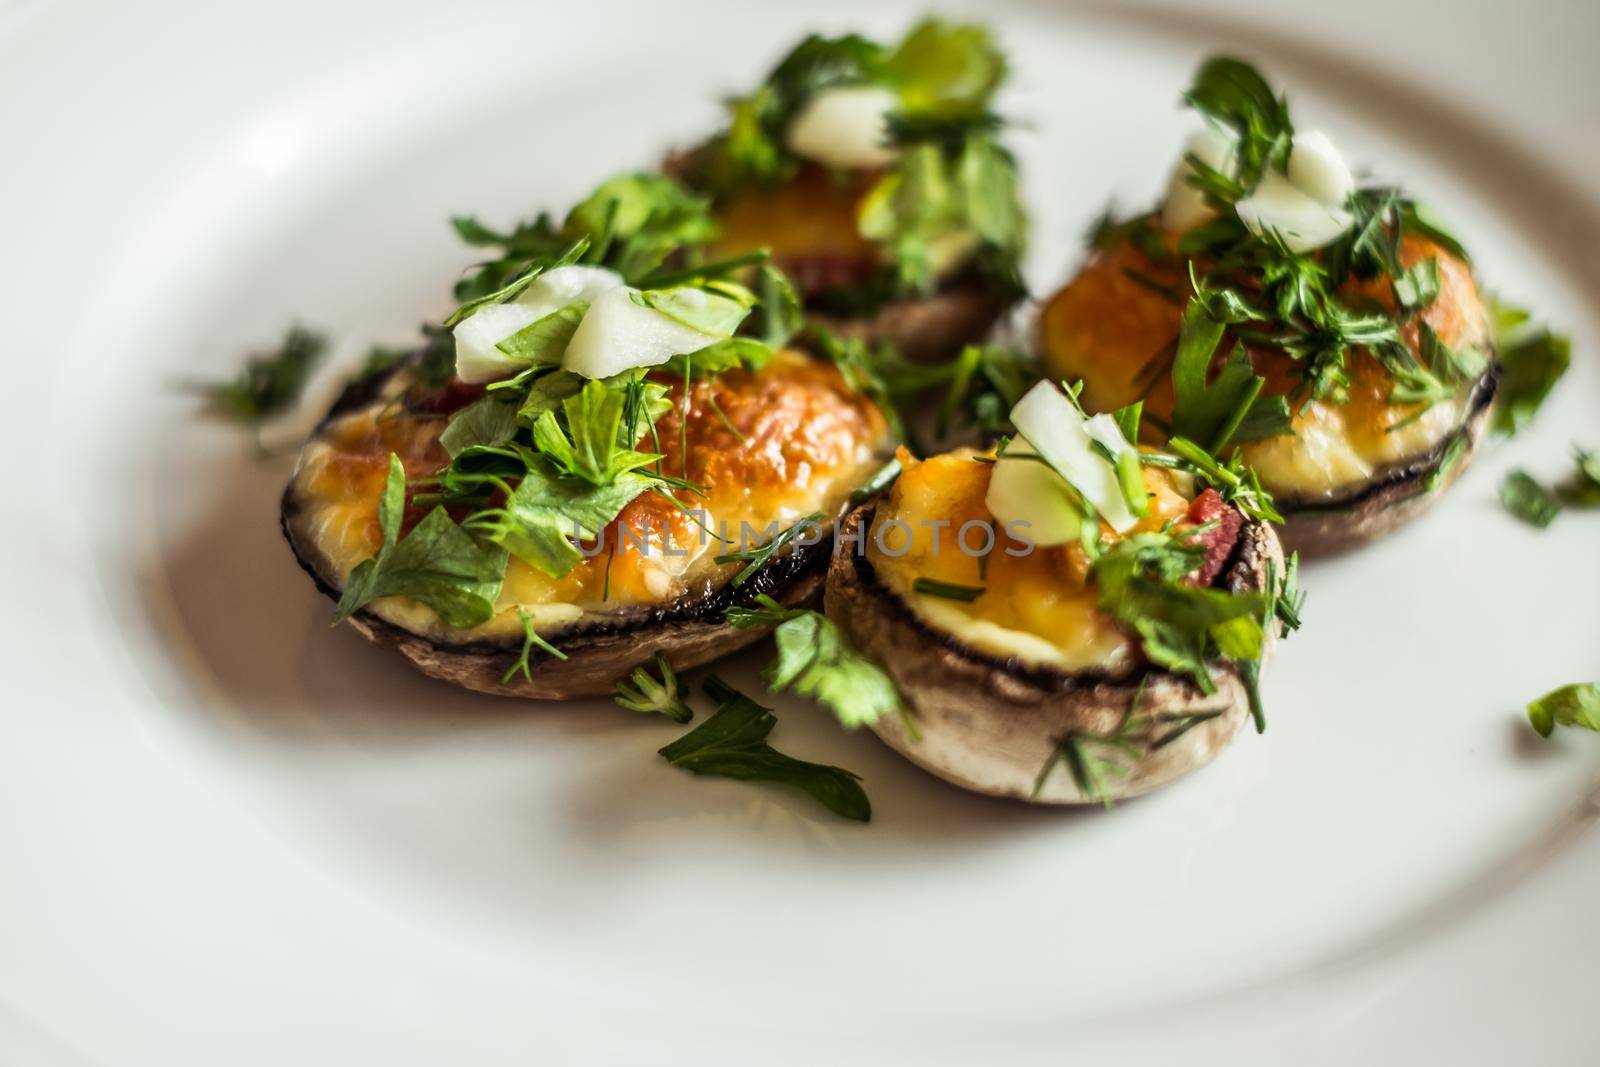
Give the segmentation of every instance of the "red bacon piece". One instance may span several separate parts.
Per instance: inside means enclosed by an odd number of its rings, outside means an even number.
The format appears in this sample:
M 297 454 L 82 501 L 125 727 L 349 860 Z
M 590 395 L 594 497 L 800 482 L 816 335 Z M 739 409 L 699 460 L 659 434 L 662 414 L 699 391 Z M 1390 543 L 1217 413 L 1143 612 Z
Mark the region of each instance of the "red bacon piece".
M 1211 524 L 1210 528 L 1195 535 L 1194 542 L 1205 549 L 1204 561 L 1190 579 L 1197 586 L 1209 586 L 1220 575 L 1238 539 L 1243 520 L 1241 513 L 1226 503 L 1215 489 L 1207 489 L 1192 501 L 1186 520 L 1196 526 Z

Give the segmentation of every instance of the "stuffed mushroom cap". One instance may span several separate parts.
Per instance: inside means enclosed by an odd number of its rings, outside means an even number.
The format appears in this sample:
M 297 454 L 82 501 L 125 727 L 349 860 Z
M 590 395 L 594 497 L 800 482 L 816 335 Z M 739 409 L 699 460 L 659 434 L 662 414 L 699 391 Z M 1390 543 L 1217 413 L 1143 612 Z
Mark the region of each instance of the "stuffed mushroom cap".
M 402 596 L 381 597 L 349 617 L 364 637 L 396 649 L 427 675 L 494 695 L 560 699 L 609 693 L 615 680 L 662 653 L 677 670 L 704 664 L 760 637 L 762 630 L 737 630 L 722 621 L 725 608 L 767 593 L 787 603 L 801 603 L 819 593 L 826 567 L 826 530 L 846 507 L 852 492 L 881 467 L 891 446 L 883 417 L 869 401 L 850 390 L 834 367 L 793 351 L 781 351 L 758 371 L 736 368 L 694 383 L 685 404 L 682 379 L 665 374 L 671 407 L 642 438 L 640 447 L 664 453 L 663 472 L 702 485 L 704 493 L 648 491 L 632 500 L 596 540 L 578 545 L 585 558 L 557 579 L 511 555 L 489 620 L 467 628 L 452 626 L 424 603 Z M 282 527 L 296 557 L 324 593 L 337 600 L 353 570 L 383 545 L 378 510 L 392 453 L 399 457 L 409 480 L 426 479 L 449 461 L 439 438 L 451 415 L 483 394 L 457 381 L 436 389 L 418 383 L 410 366 L 351 386 L 307 443 L 282 500 Z M 716 556 L 755 548 L 804 517 L 818 515 L 815 532 L 796 538 L 757 569 L 741 576 L 746 561 L 716 562 Z M 530 671 L 507 678 L 525 647 L 524 621 L 567 658 L 535 652 Z M 404 529 L 411 530 L 421 516 L 413 491 L 407 497 Z
M 1209 664 L 1209 685 L 1152 664 L 1136 636 L 1101 608 L 1088 559 L 1080 545 L 1030 546 L 999 531 L 990 553 L 977 552 L 993 519 L 983 504 L 993 464 L 965 449 L 907 466 L 885 498 L 857 509 L 847 520 L 829 574 L 825 609 L 862 652 L 884 665 L 907 703 L 907 717 L 882 716 L 872 727 L 891 747 L 939 777 L 979 793 L 1056 804 L 1081 804 L 1141 795 L 1211 762 L 1250 715 L 1251 687 L 1244 667 L 1223 660 Z M 1182 476 L 1146 467 L 1151 511 L 1129 535 L 1173 526 L 1193 528 L 1205 552 L 1192 581 L 1198 586 L 1244 596 L 1263 593 L 1284 574 L 1282 551 L 1270 527 L 1242 516 L 1210 490 L 1191 501 Z M 1114 756 L 1120 771 L 1088 791 L 1060 760 L 1064 743 L 1116 736 L 1132 740 Z M 983 590 L 971 600 L 948 599 L 929 590 L 926 579 Z M 1268 626 L 1257 667 L 1270 655 L 1276 630 Z
M 885 248 L 862 235 L 859 218 L 863 199 L 882 175 L 875 172 L 834 174 L 814 165 L 804 165 L 793 177 L 774 185 L 758 185 L 732 193 L 715 210 L 721 231 L 708 250 L 712 258 L 731 257 L 762 249 L 770 253 L 773 263 L 790 277 L 805 304 L 811 321 L 837 334 L 860 339 L 870 345 L 889 342 L 907 359 L 928 364 L 952 357 L 966 345 L 982 340 L 1016 301 L 1018 290 L 983 276 L 973 265 L 980 244 L 973 234 L 949 236 L 931 247 L 938 283 L 927 293 L 882 294 L 893 267 Z
M 1498 382 L 1498 369 L 1491 357 L 1481 372 L 1432 405 L 1389 403 L 1393 377 L 1369 352 L 1358 348 L 1350 355 L 1348 400 L 1290 398 L 1294 433 L 1243 443 L 1243 456 L 1275 498 L 1285 517 L 1284 544 L 1306 554 L 1334 553 L 1388 532 L 1421 514 L 1467 466 L 1485 427 Z M 1180 332 L 1184 308 L 1169 293 L 1187 291 L 1188 276 L 1181 260 L 1157 261 L 1126 240 L 1096 253 L 1077 276 L 1044 304 L 1039 321 L 1039 345 L 1044 365 L 1056 376 L 1084 382 L 1082 401 L 1092 410 L 1112 410 L 1139 399 L 1156 419 L 1170 418 L 1175 394 L 1162 354 L 1170 354 Z M 1399 245 L 1400 263 L 1405 269 L 1433 259 L 1440 279 L 1437 297 L 1413 316 L 1400 316 L 1389 279 L 1349 280 L 1339 295 L 1354 306 L 1375 308 L 1399 319 L 1402 342 L 1425 363 L 1423 327 L 1450 350 L 1493 353 L 1492 322 L 1469 265 L 1431 238 L 1407 234 Z M 1296 361 L 1275 348 L 1247 345 L 1254 371 L 1265 379 L 1264 393 L 1291 396 L 1298 385 Z M 1219 362 L 1232 347 L 1227 337 L 1216 351 Z

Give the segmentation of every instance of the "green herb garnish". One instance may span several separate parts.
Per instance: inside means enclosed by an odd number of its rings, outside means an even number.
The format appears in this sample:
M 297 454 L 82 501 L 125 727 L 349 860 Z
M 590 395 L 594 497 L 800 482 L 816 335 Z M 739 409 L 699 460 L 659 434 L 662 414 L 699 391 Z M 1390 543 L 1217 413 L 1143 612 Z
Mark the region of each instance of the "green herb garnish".
M 1528 313 L 1519 309 L 1494 307 L 1500 328 L 1496 338 L 1502 374 L 1492 425 L 1496 433 L 1510 437 L 1529 425 L 1554 386 L 1566 372 L 1571 363 L 1571 345 L 1568 337 L 1531 324 Z
M 1562 510 L 1569 508 L 1582 510 L 1600 508 L 1600 455 L 1579 448 L 1574 452 L 1574 469 L 1567 479 L 1548 488 L 1521 469 L 1511 471 L 1502 482 L 1500 496 L 1502 503 L 1509 512 L 1530 525 L 1540 528 L 1548 527 Z
M 571 261 L 615 270 L 632 283 L 657 271 L 666 260 L 707 243 L 716 233 L 708 201 L 662 175 L 638 173 L 620 175 L 605 182 L 570 212 L 560 227 L 545 213 L 507 233 L 498 232 L 469 217 L 451 220 L 459 236 L 470 245 L 499 249 L 499 257 L 470 269 L 457 284 L 454 292 L 459 300 L 470 301 L 491 296 L 538 264 L 556 262 L 580 240 L 586 243 Z
M 856 505 L 863 503 L 887 489 L 899 476 L 902 470 L 900 459 L 892 459 L 876 472 L 865 482 L 852 491 L 849 503 Z
M 1262 396 L 1265 379 L 1255 374 L 1242 345 L 1235 344 L 1216 379 L 1210 380 L 1211 360 L 1226 327 L 1210 315 L 1203 300 L 1197 297 L 1187 306 L 1173 364 L 1174 402 L 1172 428 L 1175 434 L 1203 443 L 1209 452 L 1219 452 L 1230 443 L 1256 440 L 1292 431 L 1288 405 L 1282 396 Z
M 1098 591 L 1098 606 L 1137 635 L 1144 653 L 1153 663 L 1191 678 L 1206 694 L 1217 691 L 1208 663 L 1219 658 L 1243 662 L 1259 660 L 1265 639 L 1264 619 L 1270 602 L 1266 594 L 1196 587 L 1185 580 L 1202 564 L 1205 550 L 1181 533 L 1147 531 L 1106 546 L 1091 565 Z
M 777 653 L 763 675 L 774 692 L 790 688 L 827 706 L 847 729 L 870 724 L 886 713 L 907 712 L 895 685 L 884 669 L 859 652 L 827 616 L 805 609 L 787 607 L 763 593 L 754 607 L 733 606 L 724 613 L 728 622 L 739 628 L 774 626 L 773 635 Z
M 350 574 L 334 616 L 336 624 L 378 597 L 401 596 L 416 599 L 435 611 L 450 627 L 468 628 L 492 619 L 505 570 L 505 549 L 483 543 L 453 521 L 442 505 L 431 510 L 418 525 L 402 538 L 400 532 L 404 508 L 406 476 L 398 456 L 392 456 L 379 512 L 384 541 L 376 556 L 359 564 Z
M 565 660 L 569 657 L 537 633 L 534 627 L 532 616 L 519 604 L 517 610 L 524 637 L 518 658 L 499 680 L 502 686 L 508 684 L 519 672 L 530 685 L 534 682 L 530 661 L 532 653 L 535 648 L 556 659 Z
M 917 593 L 969 604 L 982 596 L 986 591 L 984 587 L 945 582 L 925 577 L 917 577 L 913 583 L 913 590 Z
M 1465 457 L 1471 443 L 1465 433 L 1457 433 L 1446 444 L 1438 464 L 1424 475 L 1421 481 L 1423 488 L 1428 492 L 1436 492 L 1446 484 L 1452 471 L 1458 466 Z
M 1522 469 L 1510 471 L 1503 480 L 1500 489 L 1500 499 L 1506 510 L 1527 524 L 1540 528 L 1548 527 L 1561 511 L 1561 505 L 1557 498 Z
M 809 529 L 815 531 L 826 517 L 820 512 L 815 512 L 802 518 L 755 548 L 714 556 L 714 563 L 721 564 L 740 562 L 744 565 L 731 581 L 732 587 L 737 588 L 760 571 L 773 556 L 798 535 Z
M 631 674 L 631 680 L 618 680 L 615 685 L 614 702 L 625 709 L 645 714 L 659 714 L 678 723 L 688 723 L 693 717 L 693 712 L 684 699 L 677 676 L 663 653 L 658 653 L 655 660 L 659 678 L 645 666 L 638 667 Z
M 250 357 L 238 375 L 230 381 L 212 384 L 186 384 L 185 388 L 204 395 L 215 412 L 229 419 L 249 425 L 256 425 L 293 408 L 301 397 L 312 373 L 326 352 L 326 338 L 296 324 L 289 329 L 278 349 Z
M 802 761 L 774 750 L 766 741 L 777 721 L 773 713 L 713 676 L 704 683 L 705 691 L 719 706 L 710 719 L 658 751 L 669 763 L 695 774 L 774 783 L 798 788 L 841 817 L 863 822 L 870 821 L 871 805 L 856 775 L 841 768 Z
M 1600 732 L 1600 683 L 1585 683 L 1564 686 L 1544 695 L 1528 705 L 1527 714 L 1531 725 L 1542 736 L 1549 737 L 1556 726 L 1572 726 Z
M 1123 716 L 1114 729 L 1105 733 L 1077 729 L 1059 738 L 1035 780 L 1031 799 L 1037 800 L 1057 764 L 1066 764 L 1080 797 L 1088 801 L 1102 803 L 1108 811 L 1113 805 L 1109 781 L 1126 777 L 1130 768 L 1123 760 L 1136 761 L 1171 744 L 1194 727 L 1225 714 L 1226 709 L 1208 709 L 1194 712 L 1141 714 L 1136 711 L 1143 697 L 1145 686 L 1142 681 Z

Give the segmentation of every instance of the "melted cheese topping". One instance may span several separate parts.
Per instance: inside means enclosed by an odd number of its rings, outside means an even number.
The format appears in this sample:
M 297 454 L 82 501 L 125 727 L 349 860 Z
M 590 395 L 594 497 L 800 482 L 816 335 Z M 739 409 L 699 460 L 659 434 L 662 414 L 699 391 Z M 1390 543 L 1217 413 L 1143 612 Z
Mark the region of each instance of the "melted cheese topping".
M 416 632 L 458 640 L 521 633 L 518 605 L 529 612 L 541 633 L 584 619 L 708 592 L 738 572 L 738 564 L 716 565 L 715 555 L 757 545 L 809 513 L 835 514 L 851 491 L 879 467 L 887 447 L 887 428 L 875 406 L 848 388 L 834 367 L 792 352 L 782 352 L 757 374 L 738 369 L 693 384 L 685 417 L 682 381 L 663 375 L 673 407 L 640 442 L 642 450 L 664 452 L 663 472 L 705 486 L 706 496 L 676 493 L 693 518 L 657 492 L 647 492 L 630 503 L 595 543 L 580 546 L 587 556 L 565 577 L 556 580 L 512 557 L 493 620 L 465 632 L 445 626 L 425 605 L 403 598 L 381 598 L 369 608 L 382 618 Z M 382 542 L 378 505 L 392 452 L 400 456 L 410 479 L 429 476 L 448 461 L 437 440 L 448 418 L 397 411 L 392 397 L 335 420 L 303 451 L 293 485 L 306 511 L 307 529 L 341 586 L 356 565 L 375 554 Z M 409 510 L 408 527 L 421 513 Z
M 992 552 L 984 553 L 992 518 L 984 502 L 993 466 L 977 460 L 973 450 L 964 449 L 918 462 L 901 450 L 904 471 L 878 509 L 864 550 L 881 580 L 930 625 L 956 636 L 967 646 L 1001 657 L 1017 657 L 1025 663 L 1071 671 L 1098 669 L 1117 674 L 1141 661 L 1137 646 L 1098 606 L 1088 560 L 1080 545 L 1034 547 L 996 531 Z M 1151 530 L 1186 517 L 1191 502 L 1180 489 L 1178 477 L 1166 469 L 1146 467 L 1143 472 L 1150 503 L 1149 513 L 1131 532 Z M 917 578 L 985 588 L 983 594 L 967 604 L 914 591 Z M 1108 527 L 1101 528 L 1103 541 L 1116 537 Z
M 719 236 L 710 247 L 713 258 L 729 257 L 763 249 L 769 251 L 775 264 L 789 274 L 802 294 L 813 294 L 830 289 L 844 289 L 865 284 L 889 261 L 884 249 L 860 234 L 861 201 L 880 176 L 875 171 L 836 173 L 808 164 L 782 184 L 741 189 L 718 207 Z M 947 279 L 969 263 L 982 243 L 975 232 L 950 233 L 931 242 L 929 253 L 937 276 Z
M 1096 255 L 1076 279 L 1051 299 L 1040 316 L 1041 348 L 1055 376 L 1085 380 L 1084 404 L 1092 410 L 1114 410 L 1144 395 L 1146 410 L 1165 419 L 1174 403 L 1171 378 L 1160 362 L 1180 333 L 1182 309 L 1129 275 L 1132 270 L 1184 292 L 1188 283 L 1180 267 L 1156 265 L 1135 248 L 1125 244 Z M 1299 499 L 1328 499 L 1374 477 L 1385 468 L 1433 449 L 1464 420 L 1471 385 L 1463 385 L 1454 398 L 1427 407 L 1386 403 L 1392 378 L 1365 350 L 1350 357 L 1351 396 L 1346 404 L 1312 400 L 1294 418 L 1295 434 L 1243 445 L 1244 455 L 1269 490 Z M 1439 261 L 1439 297 L 1419 315 L 1450 348 L 1487 347 L 1490 342 L 1490 320 L 1468 266 L 1431 241 L 1408 235 L 1401 244 L 1401 262 L 1405 267 L 1432 257 Z M 1274 350 L 1252 349 L 1249 354 L 1269 393 L 1287 394 L 1295 385 L 1294 360 Z M 1387 279 L 1346 285 L 1343 296 L 1372 301 L 1393 311 L 1394 303 Z M 1419 352 L 1419 327 L 1415 319 L 1402 328 L 1402 337 L 1413 352 Z M 1233 346 L 1227 337 L 1218 349 L 1219 359 Z
M 772 186 L 753 185 L 732 195 L 718 210 L 720 234 L 710 251 L 713 259 L 766 248 L 780 265 L 798 261 L 825 259 L 874 267 L 882 261 L 879 248 L 859 233 L 858 215 L 861 198 L 871 182 L 857 174 L 836 175 L 816 166 L 805 166 L 791 180 Z

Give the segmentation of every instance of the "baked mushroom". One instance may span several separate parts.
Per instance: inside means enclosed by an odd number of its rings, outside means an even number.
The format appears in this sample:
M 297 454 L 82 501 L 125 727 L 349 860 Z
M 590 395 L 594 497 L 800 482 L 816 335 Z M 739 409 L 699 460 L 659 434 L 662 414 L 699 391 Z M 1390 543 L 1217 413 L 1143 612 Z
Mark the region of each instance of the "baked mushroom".
M 1083 417 L 1053 385 L 1040 382 L 1014 409 L 1019 433 L 998 456 L 965 449 L 919 461 L 902 454 L 903 472 L 881 500 L 858 507 L 845 522 L 828 577 L 825 610 L 859 649 L 890 672 L 909 714 L 879 716 L 872 727 L 891 747 L 939 777 L 980 793 L 1059 804 L 1104 802 L 1149 792 L 1211 761 L 1260 706 L 1255 685 L 1283 619 L 1297 625 L 1293 576 L 1269 522 L 1270 506 L 1236 472 L 1129 445 L 1111 416 Z
M 615 680 L 661 654 L 677 670 L 708 662 L 760 637 L 764 629 L 731 627 L 723 612 L 765 594 L 790 605 L 816 597 L 825 578 L 828 532 L 855 492 L 885 463 L 892 445 L 882 414 L 826 361 L 737 334 L 757 298 L 723 276 L 681 275 L 663 286 L 633 285 L 610 256 L 654 244 L 653 262 L 628 264 L 635 277 L 653 275 L 674 244 L 650 232 L 651 212 L 606 212 L 631 228 L 610 233 L 603 247 L 582 234 L 561 256 L 533 258 L 499 290 L 466 303 L 420 353 L 351 384 L 306 445 L 282 501 L 283 531 L 302 566 L 363 636 L 395 649 L 428 675 L 482 692 L 548 699 L 607 694 Z
M 1501 377 L 1490 317 L 1466 253 L 1422 205 L 1392 187 L 1359 184 L 1324 133 L 1294 129 L 1286 105 L 1245 62 L 1219 57 L 1204 63 L 1187 98 L 1209 123 L 1190 140 L 1159 211 L 1097 226 L 1087 266 L 1043 306 L 1039 323 L 1040 358 L 1052 374 L 1083 382 L 1082 401 L 1089 410 L 1109 410 L 1143 400 L 1148 440 L 1181 435 L 1220 455 L 1237 445 L 1285 515 L 1284 544 L 1307 553 L 1336 552 L 1389 532 L 1422 513 L 1467 466 L 1487 423 Z
M 719 233 L 710 246 L 713 256 L 737 257 L 763 248 L 796 284 L 812 322 L 843 335 L 894 344 L 907 359 L 926 362 L 946 359 L 980 338 L 1022 294 L 1018 265 L 1026 240 L 1027 221 L 1017 195 L 1015 161 L 997 138 L 1002 122 L 989 110 L 993 94 L 1006 75 L 1006 63 L 984 27 L 926 20 L 892 48 L 856 35 L 806 38 L 788 54 L 754 92 L 732 101 L 727 126 L 702 144 L 669 159 L 666 170 L 714 199 Z

